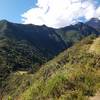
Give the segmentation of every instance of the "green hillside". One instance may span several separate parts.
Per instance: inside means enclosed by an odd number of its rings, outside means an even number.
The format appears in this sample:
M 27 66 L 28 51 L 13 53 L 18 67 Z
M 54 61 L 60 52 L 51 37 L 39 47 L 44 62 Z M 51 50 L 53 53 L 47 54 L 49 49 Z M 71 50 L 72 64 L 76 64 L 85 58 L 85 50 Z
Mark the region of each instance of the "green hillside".
M 12 23 L 5 20 L 1 20 L 3 21 L 0 21 L 0 89 L 2 86 L 2 80 L 5 80 L 10 73 L 17 71 L 27 71 L 31 73 L 35 73 L 41 66 L 42 64 L 46 62 L 50 59 L 52 58 L 60 52 L 64 50 L 66 47 L 65 43 L 62 40 L 55 32 L 54 30 L 49 28 L 45 26 L 43 26 L 27 25 Z
M 30 25 L 32 24 L 27 25 L 12 23 L 5 20 L 1 20 L 3 21 L 0 21 L 0 67 L 0 80 L 5 79 L 11 72 L 16 71 L 28 71 L 32 73 L 34 73 L 37 71 L 38 71 L 42 64 L 53 58 L 61 52 L 70 47 L 75 43 L 88 36 L 92 34 L 98 35 L 99 33 L 94 29 L 82 23 L 79 23 L 75 25 L 66 27 L 61 29 L 55 30 L 57 29 L 50 28 L 44 25 L 42 26 Z
M 3 21 L 0 21 L 0 100 L 84 100 L 88 99 L 89 96 L 93 96 L 96 92 L 100 85 L 100 73 L 99 69 L 100 65 L 100 49 L 99 51 L 100 43 L 100 38 L 98 38 L 99 34 L 100 34 L 97 30 L 91 27 L 86 24 L 80 23 L 59 29 L 56 29 L 50 28 L 44 25 L 42 26 L 38 26 L 30 24 L 28 25 L 18 24 L 9 22 L 5 20 L 1 20 Z
M 92 35 L 88 37 L 83 39 L 81 42 L 77 43 L 73 46 L 67 50 L 66 50 L 52 60 L 43 65 L 42 66 L 35 74 L 33 74 L 25 72 L 20 72 L 18 71 L 11 74 L 10 75 L 3 83 L 1 91 L 1 95 L 3 98 L 3 100 L 6 100 L 8 97 L 8 100 L 88 100 L 90 96 L 94 96 L 96 92 L 99 88 L 100 90 L 100 55 L 93 53 L 89 52 L 90 49 L 94 42 L 97 38 L 95 35 Z
M 75 43 L 76 43 L 81 40 L 85 37 L 90 36 L 88 35 L 94 34 L 98 35 L 99 33 L 95 28 L 91 28 L 93 27 L 87 25 L 87 24 L 79 22 L 80 23 L 78 23 L 74 25 L 72 25 L 59 29 L 56 30 L 57 34 L 59 34 L 64 42 L 66 43 L 67 47 L 69 47 L 73 45 Z

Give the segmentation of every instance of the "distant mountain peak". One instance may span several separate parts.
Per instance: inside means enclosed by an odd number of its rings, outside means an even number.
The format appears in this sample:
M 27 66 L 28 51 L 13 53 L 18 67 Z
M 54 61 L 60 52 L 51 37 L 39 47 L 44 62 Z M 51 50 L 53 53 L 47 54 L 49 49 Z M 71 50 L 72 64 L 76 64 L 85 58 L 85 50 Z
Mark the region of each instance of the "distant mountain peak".
M 86 24 L 94 28 L 98 31 L 100 30 L 100 20 L 97 18 L 93 18 L 86 23 Z
M 0 21 L 0 24 L 2 22 L 3 23 L 7 23 L 10 22 L 4 19 Z
M 2 26 L 3 25 L 7 25 L 8 26 L 11 22 L 8 21 L 4 19 L 0 21 L 0 25 Z
M 99 21 L 100 23 L 100 20 L 97 18 L 92 18 L 90 21 L 98 23 Z
M 79 23 L 74 24 L 79 27 L 79 26 L 83 26 L 85 24 L 82 22 L 77 22 Z
M 100 20 L 97 18 L 92 18 L 89 20 Z

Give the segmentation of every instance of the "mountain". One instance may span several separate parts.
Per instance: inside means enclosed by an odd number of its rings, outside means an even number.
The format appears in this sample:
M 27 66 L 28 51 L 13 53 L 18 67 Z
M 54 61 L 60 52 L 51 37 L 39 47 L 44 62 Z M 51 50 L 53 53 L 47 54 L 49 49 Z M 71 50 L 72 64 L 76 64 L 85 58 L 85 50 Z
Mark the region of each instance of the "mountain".
M 56 34 L 54 30 L 45 26 L 26 25 L 18 24 L 9 22 L 5 20 L 1 20 L 3 21 L 0 21 L 0 92 L 3 84 L 3 81 L 12 73 L 18 71 L 27 71 L 33 73 L 35 73 L 40 68 L 42 64 L 46 62 L 55 56 L 66 48 L 66 46 L 62 39 L 61 38 L 58 34 Z
M 38 49 L 42 52 L 45 52 L 45 56 L 48 56 L 49 57 L 56 54 L 62 50 L 60 49 L 64 49 L 65 48 L 65 44 L 64 43 L 61 39 L 60 36 L 57 35 L 54 31 L 54 30 L 45 26 L 39 26 L 33 25 L 29 24 L 31 25 L 26 25 L 11 23 L 4 20 L 5 21 L 1 21 L 0 23 L 2 24 L 0 24 L 1 28 L 0 31 L 1 29 L 1 34 L 7 37 L 8 38 L 10 38 L 10 40 L 23 41 L 21 40 L 28 42 L 32 45 L 34 45 L 34 47 Z
M 100 20 L 96 18 L 91 18 L 93 19 L 89 20 L 86 24 L 92 27 L 98 31 L 100 32 Z
M 39 66 L 44 63 L 51 59 L 58 54 L 64 50 L 68 48 L 85 37 L 90 36 L 88 35 L 94 34 L 98 35 L 99 34 L 98 31 L 87 25 L 82 23 L 77 23 L 79 24 L 69 26 L 64 28 L 58 29 L 56 29 L 50 28 L 44 25 L 42 26 L 38 26 L 30 24 L 28 25 L 18 24 L 9 22 L 5 20 L 1 20 L 3 21 L 0 21 L 0 54 L 1 64 L 3 67 L 4 69 L 7 65 L 7 68 L 14 71 L 19 70 L 27 70 L 34 69 L 34 68 L 33 67 L 38 66 Z M 35 68 L 35 69 L 37 69 L 39 68 Z
M 99 31 L 86 23 L 80 23 L 80 22 L 75 25 L 68 26 L 60 29 L 55 29 L 48 27 L 44 25 L 42 26 L 38 26 L 30 24 L 26 25 L 22 24 L 12 23 L 6 20 L 2 20 L 1 22 L 0 20 L 0 99 L 5 98 L 2 100 L 11 100 L 11 98 L 18 100 L 45 100 L 55 98 L 53 99 L 62 98 L 64 95 L 66 99 L 66 92 L 70 93 L 69 94 L 69 98 L 73 97 L 74 99 L 73 95 L 78 96 L 80 96 L 78 94 L 82 95 L 82 97 L 85 97 L 85 93 L 83 93 L 85 90 L 87 96 L 93 95 L 96 90 L 94 89 L 97 84 L 91 83 L 91 81 L 96 80 L 98 84 L 98 77 L 93 77 L 93 79 L 87 77 L 86 75 L 87 73 L 84 75 L 85 71 L 89 72 L 90 69 L 90 75 L 97 74 L 91 70 L 97 70 L 93 67 L 96 67 L 98 70 L 99 62 L 99 47 L 97 50 L 97 48 L 99 44 L 99 39 L 95 39 L 100 35 Z M 84 84 L 85 80 L 86 77 L 86 82 L 87 81 L 91 80 L 89 84 L 94 86 L 93 89 L 89 88 L 88 83 Z M 81 84 L 80 82 L 81 73 L 78 74 L 78 72 L 82 72 L 83 77 L 83 79 Z M 65 73 L 65 76 L 69 74 L 68 79 L 64 79 L 64 78 L 66 78 L 61 75 Z M 79 82 L 79 84 L 81 86 L 83 87 L 76 86 L 77 82 Z M 65 80 L 63 84 L 62 82 L 63 79 L 68 81 L 68 83 Z M 64 90 L 60 92 L 61 88 L 64 88 Z M 57 86 L 61 86 L 55 88 L 56 84 L 58 84 Z M 73 85 L 73 80 L 76 83 L 74 84 Z M 73 75 L 69 73 L 74 73 L 74 75 Z M 79 81 L 75 79 L 79 78 Z M 95 40 L 97 42 L 92 42 Z M 95 46 L 96 50 L 92 48 L 94 48 Z M 73 69 L 74 66 L 78 66 L 74 68 Z M 86 69 L 84 67 L 88 66 Z M 68 73 L 66 73 L 68 68 Z M 60 76 L 58 74 L 62 73 Z M 58 73 L 57 75 L 56 77 L 56 73 Z M 73 86 L 71 89 L 71 85 Z M 61 77 L 61 79 L 58 78 Z M 58 54 L 61 53 L 60 55 Z M 89 92 L 90 94 L 87 93 Z
M 48 60 L 52 58 L 60 52 L 64 50 L 66 47 L 65 43 L 63 41 L 59 35 L 55 33 L 56 32 L 52 29 L 45 26 L 41 26 L 29 25 L 25 25 L 12 23 L 5 20 L 1 20 L 3 21 L 0 21 L 0 52 L 1 60 L 7 61 L 3 63 L 7 63 L 6 65 L 10 67 L 12 66 L 14 70 L 24 68 L 30 68 L 31 64 L 37 65 L 38 63 L 40 64 L 47 61 Z
M 4 85 L 3 83 L 4 88 L 3 95 L 3 99 L 5 100 L 8 98 L 12 100 L 14 99 L 17 100 L 89 100 L 89 96 L 93 96 L 96 92 L 96 91 L 100 89 L 100 55 L 91 52 L 91 46 L 95 45 L 95 42 L 99 40 L 100 40 L 100 37 L 94 36 L 96 35 L 92 35 L 85 38 L 81 41 L 75 44 L 71 47 L 63 52 L 53 59 L 46 63 L 41 67 L 39 71 L 38 71 L 34 74 L 25 73 L 19 72 L 13 73 L 7 78 L 6 79 L 6 84 Z
M 98 35 L 99 33 L 99 32 L 90 26 L 89 26 L 86 24 L 80 22 L 78 23 L 77 24 L 66 27 L 56 30 L 56 31 L 62 38 L 68 47 L 69 47 L 75 43 L 79 41 L 85 37 L 90 36 L 88 35 L 94 34 Z

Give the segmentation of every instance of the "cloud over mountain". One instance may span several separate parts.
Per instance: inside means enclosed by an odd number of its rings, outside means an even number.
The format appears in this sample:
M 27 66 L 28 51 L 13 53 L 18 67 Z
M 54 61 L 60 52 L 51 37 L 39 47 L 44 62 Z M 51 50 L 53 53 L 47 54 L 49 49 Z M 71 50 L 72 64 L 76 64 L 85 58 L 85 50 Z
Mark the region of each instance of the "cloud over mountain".
M 97 0 L 37 0 L 36 7 L 34 7 L 23 13 L 22 16 L 23 23 L 27 24 L 30 23 L 38 25 L 42 25 L 44 24 L 50 27 L 58 28 L 61 27 L 68 26 L 68 25 L 77 23 L 79 21 L 84 21 L 82 20 L 86 21 L 94 17 L 100 19 L 100 5 L 97 6 Z

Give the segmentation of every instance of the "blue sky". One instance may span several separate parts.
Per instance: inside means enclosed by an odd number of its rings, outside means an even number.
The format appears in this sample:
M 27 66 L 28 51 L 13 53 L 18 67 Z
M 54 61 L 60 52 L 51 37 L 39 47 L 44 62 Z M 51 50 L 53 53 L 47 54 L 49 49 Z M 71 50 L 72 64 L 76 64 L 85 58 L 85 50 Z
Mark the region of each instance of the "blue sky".
M 21 14 L 22 14 L 29 9 L 33 7 L 34 7 L 34 6 L 36 2 L 36 0 L 0 0 L 0 20 L 3 19 L 10 20 L 8 21 L 16 22 L 20 23 L 21 21 Z

